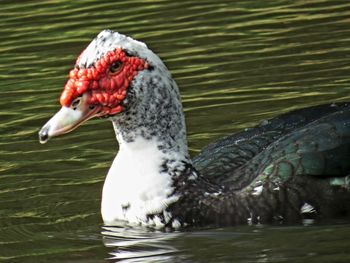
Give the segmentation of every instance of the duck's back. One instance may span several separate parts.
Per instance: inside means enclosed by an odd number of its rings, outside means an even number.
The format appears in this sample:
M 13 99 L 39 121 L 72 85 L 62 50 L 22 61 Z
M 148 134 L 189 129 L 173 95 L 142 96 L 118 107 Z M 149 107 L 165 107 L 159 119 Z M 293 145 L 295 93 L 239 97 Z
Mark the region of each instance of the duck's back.
M 316 106 L 293 111 L 264 122 L 257 126 L 229 136 L 209 145 L 193 159 L 194 165 L 201 174 L 213 182 L 223 185 L 232 189 L 241 189 L 248 185 L 259 176 L 273 174 L 286 179 L 291 176 L 301 174 L 323 177 L 338 177 L 343 178 L 350 173 L 350 105 L 345 103 Z M 343 180 L 334 180 L 333 183 L 348 183 Z

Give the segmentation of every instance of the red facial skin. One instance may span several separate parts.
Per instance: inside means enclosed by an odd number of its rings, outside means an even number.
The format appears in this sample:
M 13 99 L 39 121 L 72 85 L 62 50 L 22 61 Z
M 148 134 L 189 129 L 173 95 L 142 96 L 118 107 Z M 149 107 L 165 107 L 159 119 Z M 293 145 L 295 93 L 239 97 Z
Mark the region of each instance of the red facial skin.
M 148 64 L 143 60 L 137 57 L 128 57 L 123 50 L 119 48 L 106 54 L 101 58 L 91 67 L 87 69 L 72 69 L 69 74 L 69 79 L 66 84 L 60 98 L 61 105 L 69 107 L 74 99 L 86 92 L 89 94 L 88 104 L 92 106 L 97 105 L 102 106 L 102 109 L 98 116 L 113 115 L 123 111 L 122 101 L 125 99 L 129 85 L 132 80 L 137 74 L 140 71 L 148 68 Z M 76 65 L 78 64 L 79 58 L 77 59 Z

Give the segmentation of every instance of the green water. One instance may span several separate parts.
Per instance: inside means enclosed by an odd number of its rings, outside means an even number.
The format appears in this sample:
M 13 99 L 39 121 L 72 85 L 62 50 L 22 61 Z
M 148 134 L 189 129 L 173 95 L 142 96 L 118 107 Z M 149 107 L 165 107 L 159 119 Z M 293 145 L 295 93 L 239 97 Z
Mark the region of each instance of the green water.
M 37 131 L 59 107 L 58 98 L 76 57 L 95 35 L 103 29 L 110 28 L 145 42 L 165 61 L 180 87 L 187 121 L 189 144 L 193 155 L 206 144 L 220 137 L 253 125 L 263 120 L 296 108 L 330 102 L 350 100 L 350 2 L 327 0 L 296 0 L 194 1 L 146 0 L 116 1 L 20 1 L 0 0 L 0 253 L 0 262 L 102 262 L 119 260 L 126 262 L 350 262 L 350 223 L 303 226 L 243 226 L 227 229 L 206 230 L 183 233 L 163 233 L 132 229 L 103 229 L 99 210 L 103 180 L 118 148 L 110 123 L 105 120 L 91 120 L 71 134 L 55 139 L 44 145 L 38 144 Z

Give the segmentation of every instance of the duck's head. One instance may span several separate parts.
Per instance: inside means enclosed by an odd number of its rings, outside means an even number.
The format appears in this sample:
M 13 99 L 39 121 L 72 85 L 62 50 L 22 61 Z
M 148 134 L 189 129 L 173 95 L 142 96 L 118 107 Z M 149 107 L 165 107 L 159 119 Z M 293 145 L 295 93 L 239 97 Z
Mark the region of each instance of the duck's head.
M 67 133 L 73 130 L 85 121 L 94 117 L 110 117 L 120 115 L 129 110 L 136 104 L 143 100 L 141 104 L 145 104 L 145 91 L 142 89 L 149 87 L 149 82 L 153 81 L 152 76 L 160 75 L 167 80 L 171 79 L 168 71 L 158 56 L 153 53 L 145 44 L 118 33 L 108 30 L 104 30 L 93 40 L 77 59 L 75 66 L 69 73 L 69 78 L 60 97 L 60 103 L 62 107 L 43 127 L 39 133 L 39 138 L 41 143 L 45 143 L 52 137 Z

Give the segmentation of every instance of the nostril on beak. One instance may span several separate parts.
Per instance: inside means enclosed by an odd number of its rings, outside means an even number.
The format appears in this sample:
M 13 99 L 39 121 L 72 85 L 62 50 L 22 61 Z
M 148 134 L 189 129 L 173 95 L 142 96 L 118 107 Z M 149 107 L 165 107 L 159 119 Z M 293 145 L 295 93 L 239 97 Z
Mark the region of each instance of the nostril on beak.
M 43 127 L 39 132 L 39 142 L 42 144 L 46 143 L 48 141 L 49 137 L 48 135 L 49 127 Z

